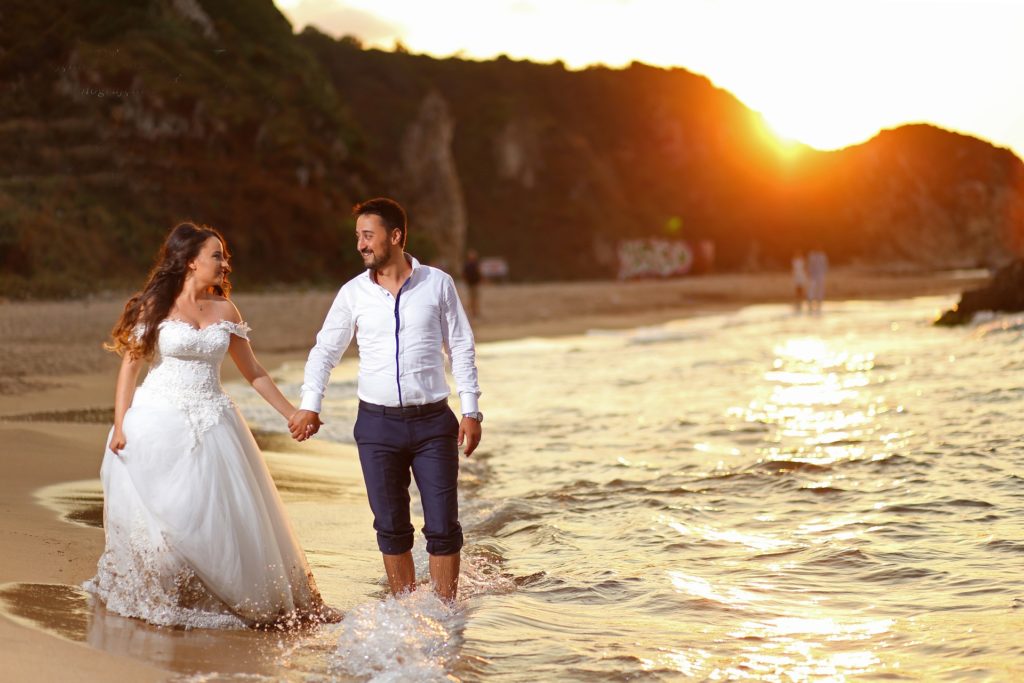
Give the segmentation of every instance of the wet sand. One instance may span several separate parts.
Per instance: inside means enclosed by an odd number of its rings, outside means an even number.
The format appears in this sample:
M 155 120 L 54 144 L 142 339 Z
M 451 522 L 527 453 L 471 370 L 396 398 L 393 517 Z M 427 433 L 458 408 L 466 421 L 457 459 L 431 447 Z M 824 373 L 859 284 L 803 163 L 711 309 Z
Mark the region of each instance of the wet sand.
M 99 347 L 123 303 L 121 295 L 87 301 L 0 303 L 0 434 L 4 475 L 0 480 L 0 530 L 4 551 L 0 556 L 0 633 L 6 644 L 2 664 L 10 680 L 163 680 L 196 671 L 261 673 L 261 634 L 184 633 L 149 627 L 102 612 L 95 613 L 77 586 L 92 575 L 103 544 L 97 475 L 111 413 L 117 359 Z M 479 341 L 574 334 L 593 329 L 633 327 L 756 303 L 789 301 L 790 277 L 780 274 L 718 275 L 674 281 L 574 283 L 484 286 L 482 296 L 483 316 L 473 324 Z M 344 610 L 378 592 L 379 565 L 355 456 L 337 445 L 303 453 L 324 463 L 323 476 L 309 475 L 319 467 L 314 459 L 297 472 L 286 469 L 295 457 L 277 458 L 274 453 L 291 449 L 290 444 L 270 437 L 261 444 L 289 507 L 329 498 L 345 512 L 345 522 L 332 531 L 342 552 L 307 548 L 314 573 L 329 573 L 334 592 L 324 596 Z M 287 361 L 302 362 L 335 292 L 237 294 L 235 301 L 253 328 L 253 346 L 265 367 L 274 368 Z M 831 299 L 880 299 L 956 293 L 980 280 L 981 273 L 898 276 L 848 271 L 833 274 L 829 283 Z M 225 380 L 237 379 L 237 374 L 226 364 Z

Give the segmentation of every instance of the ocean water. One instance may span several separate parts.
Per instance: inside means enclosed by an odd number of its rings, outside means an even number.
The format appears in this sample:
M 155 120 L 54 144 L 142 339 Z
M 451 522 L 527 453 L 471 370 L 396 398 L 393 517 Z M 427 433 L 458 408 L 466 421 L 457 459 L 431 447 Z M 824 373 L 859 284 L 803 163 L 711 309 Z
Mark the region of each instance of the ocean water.
M 403 600 L 385 599 L 369 518 L 340 520 L 329 514 L 330 460 L 301 465 L 311 482 L 302 495 L 283 490 L 325 595 L 372 576 L 339 626 L 273 643 L 269 665 L 244 680 L 685 681 L 1024 680 L 1024 318 L 991 318 L 962 329 L 937 329 L 930 324 L 948 298 L 834 303 L 820 316 L 796 316 L 785 306 L 760 306 L 642 329 L 486 344 L 478 348 L 485 443 L 462 467 L 462 516 L 467 538 L 460 604 L 450 609 L 422 590 Z M 322 444 L 335 443 L 351 457 L 355 362 L 344 361 L 328 391 Z M 331 548 L 332 529 L 342 523 L 367 524 L 360 563 L 347 548 Z M 233 391 L 250 424 L 263 432 L 282 429 L 254 395 Z M 301 382 L 301 365 L 275 372 L 292 394 Z M 417 562 L 425 569 L 422 539 L 417 539 Z M 188 680 L 221 680 L 199 671 Z
M 796 316 L 785 306 L 763 306 L 646 329 L 483 345 L 479 351 L 486 443 L 463 467 L 463 514 L 470 556 L 481 560 L 477 591 L 451 619 L 426 610 L 421 637 L 444 625 L 458 642 L 423 646 L 439 672 L 464 680 L 1013 680 L 1024 676 L 1024 321 L 995 318 L 961 330 L 936 329 L 930 323 L 946 299 L 834 304 L 820 317 Z M 381 629 L 393 628 L 396 617 L 377 607 L 359 613 L 341 636 L 335 664 L 348 673 L 388 675 L 387 660 L 365 670 L 344 664 Z M 354 414 L 349 367 L 329 393 L 339 414 Z M 350 438 L 347 422 L 333 438 Z

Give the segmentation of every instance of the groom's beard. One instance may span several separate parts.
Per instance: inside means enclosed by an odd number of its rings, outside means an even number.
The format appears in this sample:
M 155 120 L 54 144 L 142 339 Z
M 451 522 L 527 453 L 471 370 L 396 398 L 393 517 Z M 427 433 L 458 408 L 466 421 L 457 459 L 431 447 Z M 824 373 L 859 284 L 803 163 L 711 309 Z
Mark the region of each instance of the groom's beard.
M 364 262 L 364 266 L 373 271 L 376 271 L 388 263 L 391 257 L 391 252 L 390 250 L 380 254 L 371 251 L 367 252 L 361 252 Z

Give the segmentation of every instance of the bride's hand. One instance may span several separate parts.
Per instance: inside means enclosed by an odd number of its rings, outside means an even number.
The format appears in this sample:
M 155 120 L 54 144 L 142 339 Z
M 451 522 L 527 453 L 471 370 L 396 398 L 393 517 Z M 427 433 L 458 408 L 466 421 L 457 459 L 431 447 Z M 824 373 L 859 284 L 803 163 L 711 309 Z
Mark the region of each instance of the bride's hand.
M 126 444 L 126 439 L 122 430 L 115 427 L 109 443 L 108 448 L 117 455 L 120 455 L 120 450 L 124 448 Z

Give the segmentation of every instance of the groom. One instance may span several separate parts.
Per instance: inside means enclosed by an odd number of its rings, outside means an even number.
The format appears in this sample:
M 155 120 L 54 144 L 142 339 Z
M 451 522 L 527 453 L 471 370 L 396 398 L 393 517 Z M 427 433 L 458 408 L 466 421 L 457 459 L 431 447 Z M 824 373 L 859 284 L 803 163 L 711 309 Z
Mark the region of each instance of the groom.
M 464 443 L 467 457 L 480 443 L 482 415 L 478 410 L 478 385 L 473 334 L 450 275 L 421 263 L 404 252 L 408 230 L 404 209 L 392 199 L 376 198 L 355 206 L 357 248 L 368 270 L 346 283 L 336 296 L 305 367 L 301 408 L 288 423 L 292 436 L 301 442 L 319 431 L 321 403 L 330 374 L 355 334 L 359 350 L 358 396 L 360 400 L 354 435 L 390 588 L 394 595 L 415 588 L 415 570 L 411 552 L 415 532 L 410 520 L 410 469 L 421 495 L 430 574 L 436 594 L 447 601 L 456 598 L 463 535 L 457 512 L 458 447 Z M 448 406 L 449 391 L 442 348 L 448 353 L 460 398 L 461 422 Z

